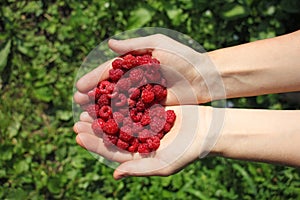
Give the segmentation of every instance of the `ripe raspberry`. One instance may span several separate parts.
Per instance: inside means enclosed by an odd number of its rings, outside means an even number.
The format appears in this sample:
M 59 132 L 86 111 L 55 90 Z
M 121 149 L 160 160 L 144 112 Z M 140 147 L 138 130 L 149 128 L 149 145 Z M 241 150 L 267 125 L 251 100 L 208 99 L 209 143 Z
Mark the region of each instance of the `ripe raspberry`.
M 136 105 L 136 101 L 131 99 L 126 100 L 128 101 L 128 104 L 129 108 L 134 108 Z
M 166 98 L 167 94 L 167 91 L 163 86 L 159 85 L 154 85 L 152 89 L 153 94 L 154 92 L 155 98 L 157 101 L 160 101 Z
M 131 85 L 130 79 L 128 78 L 121 78 L 117 83 L 117 87 L 119 90 L 120 91 L 126 91 L 126 92 L 130 89 Z
M 123 126 L 127 126 L 132 127 L 133 122 L 131 118 L 129 117 L 125 117 L 123 120 Z
M 126 55 L 122 58 L 124 59 L 122 65 L 123 68 L 126 69 L 131 69 L 131 68 L 136 66 L 135 57 L 133 55 L 129 54 Z
M 98 89 L 99 88 L 101 94 L 107 94 L 112 93 L 113 89 L 112 86 L 114 85 L 111 85 L 112 83 L 108 81 L 104 80 L 105 81 L 101 81 L 98 85 Z
M 148 70 L 145 72 L 145 76 L 149 82 L 158 83 L 158 82 L 161 78 L 161 74 L 158 72 L 160 71 Z
M 155 135 L 160 139 L 162 139 L 164 136 L 165 135 L 163 131 L 160 132 Z
M 113 70 L 114 69 L 120 69 L 122 67 L 123 61 L 124 60 L 117 58 L 119 59 L 115 59 L 112 63 Z
M 171 124 L 173 124 L 176 118 L 176 115 L 174 111 L 172 110 L 167 110 L 166 113 L 166 121 Z
M 125 117 L 129 116 L 129 112 L 128 108 L 124 107 L 126 108 L 119 108 L 115 111 L 117 111 L 124 115 L 124 117 Z
M 145 126 L 149 125 L 151 121 L 150 116 L 148 114 L 144 114 L 141 119 L 142 120 L 140 120 L 142 125 Z
M 88 113 L 92 118 L 96 118 L 98 115 L 99 109 L 99 105 L 95 104 L 90 104 L 88 105 L 83 107 L 83 108 L 87 113 L 88 111 Z
M 146 103 L 151 103 L 154 99 L 154 93 L 152 91 L 148 90 L 143 90 L 141 96 L 143 102 Z
M 145 104 L 141 101 L 138 101 L 135 106 L 136 106 L 137 111 L 140 112 L 144 112 L 145 108 Z
M 105 124 L 105 121 L 99 118 L 97 119 L 95 119 L 92 123 L 92 129 L 95 134 L 95 135 L 100 136 L 102 136 L 103 132 L 103 128 Z
M 143 153 L 149 153 L 150 151 L 149 146 L 148 148 L 148 144 L 144 143 L 143 143 L 139 145 L 138 148 L 138 152 L 142 154 Z
M 124 74 L 123 70 L 119 69 L 110 69 L 109 72 L 109 77 L 113 82 L 117 82 L 123 75 Z
M 158 117 L 153 117 L 155 118 L 151 118 L 150 127 L 153 132 L 157 133 L 159 132 L 164 128 L 165 120 L 161 119 Z
M 97 100 L 100 96 L 101 94 L 99 89 L 98 88 L 94 88 L 94 89 L 88 92 L 89 99 L 92 100 Z
M 104 105 L 106 106 L 102 106 L 99 111 L 99 116 L 104 120 L 105 120 L 109 119 L 112 115 L 112 110 L 110 106 Z
M 119 138 L 116 145 L 120 148 L 124 150 L 126 150 L 129 146 L 129 144 L 124 141 L 123 141 L 120 139 Z
M 136 69 L 132 69 L 129 74 L 130 81 L 134 84 L 139 83 L 142 79 L 144 75 L 144 71 L 142 69 L 138 68 Z
M 133 153 L 136 152 L 137 152 L 138 147 L 140 143 L 139 142 L 137 138 L 134 138 L 131 142 L 129 148 L 128 146 L 128 151 Z
M 153 135 L 152 134 L 148 129 L 143 129 L 140 133 L 139 131 L 138 138 L 140 142 L 146 142 L 148 138 L 149 138 Z
M 166 133 L 170 131 L 173 125 L 174 124 L 171 124 L 167 122 L 166 122 L 163 128 L 163 131 Z
M 124 115 L 122 113 L 118 112 L 114 112 L 113 115 L 113 119 L 120 125 L 122 122 L 123 124 Z
M 103 128 L 103 130 L 106 134 L 111 135 L 116 135 L 119 130 L 118 125 L 115 121 L 114 119 L 109 119 L 105 124 Z
M 105 105 L 109 105 L 110 103 L 110 99 L 108 95 L 106 94 L 102 94 L 99 98 L 97 102 L 97 104 L 101 107 Z
M 103 141 L 106 146 L 111 147 L 117 144 L 118 138 L 118 137 L 114 135 L 110 135 L 104 134 L 103 137 Z
M 148 145 L 149 149 L 153 151 L 158 149 L 160 145 L 160 138 L 156 136 L 154 136 L 150 137 L 149 140 L 148 138 L 146 142 Z
M 114 102 L 113 100 L 115 106 L 120 107 L 125 105 L 127 101 L 127 99 L 125 95 L 126 94 L 121 93 L 119 94 L 118 94 L 117 98 L 114 98 Z
M 139 122 L 134 122 L 136 123 L 132 123 L 132 133 L 135 135 L 139 135 L 137 134 L 143 130 L 143 127 L 141 123 Z
M 134 107 L 133 109 L 130 110 L 130 115 L 131 119 L 135 122 L 139 122 L 140 121 L 142 117 L 142 113 L 137 111 Z
M 149 112 L 150 118 L 152 118 L 157 117 L 165 120 L 166 116 L 166 113 L 164 107 L 159 104 L 157 104 L 155 105 L 151 107 L 150 106 L 150 110 Z
M 124 126 L 120 128 L 119 138 L 126 142 L 128 142 L 133 139 L 132 132 L 131 128 L 128 126 Z
M 136 88 L 131 88 L 129 89 L 130 99 L 135 100 L 137 100 L 140 96 L 140 89 Z

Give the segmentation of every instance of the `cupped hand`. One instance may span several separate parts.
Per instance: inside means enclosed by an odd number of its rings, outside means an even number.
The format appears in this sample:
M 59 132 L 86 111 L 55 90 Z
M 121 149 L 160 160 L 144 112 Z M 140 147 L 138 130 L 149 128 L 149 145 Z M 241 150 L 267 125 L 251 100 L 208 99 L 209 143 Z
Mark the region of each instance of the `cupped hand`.
M 208 102 L 212 99 L 210 96 L 210 84 L 214 84 L 215 81 L 211 74 L 215 76 L 211 69 L 212 65 L 207 56 L 196 51 L 191 48 L 180 43 L 164 35 L 157 34 L 144 37 L 135 38 L 124 40 L 109 40 L 108 44 L 111 49 L 120 55 L 131 53 L 135 55 L 145 54 L 151 52 L 153 57 L 159 60 L 161 64 L 161 70 L 167 81 L 168 91 L 168 96 L 164 103 L 166 105 L 170 105 L 195 104 Z M 79 104 L 86 104 L 89 100 L 86 93 L 96 86 L 99 81 L 108 78 L 108 71 L 111 67 L 112 60 L 102 64 L 95 69 L 84 76 L 77 82 L 76 86 L 78 90 L 75 94 L 74 97 L 75 102 Z
M 113 176 L 115 179 L 119 179 L 129 176 L 151 176 L 155 175 L 162 176 L 167 176 L 175 173 L 196 159 L 208 149 L 204 149 L 205 144 L 212 111 L 212 107 L 194 106 L 171 106 L 166 109 L 171 109 L 175 111 L 177 117 L 174 125 L 170 132 L 166 134 L 164 138 L 161 141 L 160 147 L 155 151 L 146 156 L 135 153 L 130 153 L 126 151 L 118 149 L 113 151 L 105 146 L 101 137 L 96 136 L 91 128 L 91 124 L 93 120 L 86 112 L 83 112 L 80 117 L 80 121 L 74 125 L 74 131 L 78 134 L 76 138 L 77 143 L 87 150 L 95 153 L 111 161 L 119 162 L 120 164 L 115 170 Z

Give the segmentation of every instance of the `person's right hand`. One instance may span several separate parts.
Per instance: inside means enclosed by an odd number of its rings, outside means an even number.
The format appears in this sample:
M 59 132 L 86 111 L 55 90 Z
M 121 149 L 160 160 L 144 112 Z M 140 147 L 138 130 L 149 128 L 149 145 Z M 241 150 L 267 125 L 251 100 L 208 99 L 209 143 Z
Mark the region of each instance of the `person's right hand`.
M 206 103 L 214 98 L 209 95 L 218 95 L 216 91 L 208 91 L 218 85 L 220 81 L 216 81 L 217 73 L 207 56 L 196 51 L 164 35 L 157 34 L 149 36 L 122 40 L 109 40 L 108 45 L 112 50 L 121 55 L 129 53 L 136 55 L 144 54 L 151 52 L 153 57 L 159 60 L 161 64 L 161 70 L 167 81 L 168 91 L 168 95 L 164 105 L 193 104 Z M 88 91 L 95 87 L 99 80 L 102 80 L 108 77 L 108 69 L 111 68 L 112 59 L 98 67 L 81 78 L 76 84 L 78 91 L 74 97 L 75 102 L 81 104 L 87 103 L 88 99 L 87 94 Z

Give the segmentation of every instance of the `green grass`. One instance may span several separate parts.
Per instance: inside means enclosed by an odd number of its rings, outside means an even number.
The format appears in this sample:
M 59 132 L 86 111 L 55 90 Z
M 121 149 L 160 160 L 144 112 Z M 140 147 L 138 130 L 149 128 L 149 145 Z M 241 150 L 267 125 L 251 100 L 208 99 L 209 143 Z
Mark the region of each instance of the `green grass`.
M 173 29 L 187 34 L 204 46 L 206 51 L 278 35 L 299 29 L 300 7 L 298 1 L 288 0 L 278 0 L 266 1 L 250 0 L 202 1 L 182 0 L 160 1 L 156 0 L 140 1 L 125 0 L 95 1 L 54 0 L 50 1 L 25 1 L 9 0 L 2 3 L 0 9 L 0 138 L 0 199 L 300 199 L 300 176 L 299 169 L 275 165 L 237 161 L 220 158 L 206 158 L 192 164 L 177 174 L 168 177 L 132 178 L 116 181 L 112 179 L 112 169 L 99 162 L 89 153 L 77 146 L 72 128 L 74 122 L 72 114 L 72 97 L 74 80 L 78 69 L 84 59 L 91 50 L 102 41 L 125 30 L 147 26 L 155 26 Z M 293 109 L 297 108 L 281 100 L 278 95 L 266 95 L 255 98 L 242 98 L 233 100 L 236 107 L 258 108 Z

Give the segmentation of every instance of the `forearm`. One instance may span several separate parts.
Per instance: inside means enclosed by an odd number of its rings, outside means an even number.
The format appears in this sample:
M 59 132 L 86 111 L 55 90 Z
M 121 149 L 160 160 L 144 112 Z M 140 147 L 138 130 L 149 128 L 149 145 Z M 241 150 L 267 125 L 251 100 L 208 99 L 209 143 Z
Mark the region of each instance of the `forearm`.
M 264 94 L 285 92 L 296 91 L 300 91 L 300 31 L 274 38 L 267 39 L 245 44 L 218 50 L 207 53 L 210 58 L 220 73 L 224 83 L 226 92 L 226 97 L 229 98 L 247 96 L 254 96 Z
M 300 125 L 299 121 L 300 117 L 300 111 L 291 111 L 259 110 L 253 109 L 249 110 L 245 109 L 225 109 L 225 116 L 224 125 L 219 140 L 212 150 L 212 154 L 217 154 L 222 156 L 236 159 L 258 161 L 282 164 L 300 167 Z

